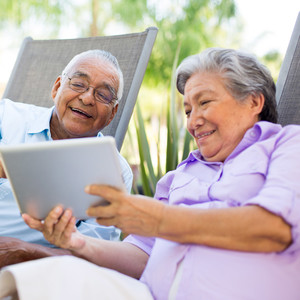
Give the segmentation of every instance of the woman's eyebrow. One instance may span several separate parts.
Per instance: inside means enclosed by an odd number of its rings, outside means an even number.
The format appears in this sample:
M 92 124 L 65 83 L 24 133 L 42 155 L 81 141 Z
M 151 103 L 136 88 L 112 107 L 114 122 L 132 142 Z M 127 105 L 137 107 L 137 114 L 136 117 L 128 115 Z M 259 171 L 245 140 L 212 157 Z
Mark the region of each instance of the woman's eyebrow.
M 206 90 L 202 90 L 193 94 L 191 98 L 194 99 L 196 99 L 207 96 L 208 95 L 215 95 L 215 92 L 211 89 L 204 89 Z

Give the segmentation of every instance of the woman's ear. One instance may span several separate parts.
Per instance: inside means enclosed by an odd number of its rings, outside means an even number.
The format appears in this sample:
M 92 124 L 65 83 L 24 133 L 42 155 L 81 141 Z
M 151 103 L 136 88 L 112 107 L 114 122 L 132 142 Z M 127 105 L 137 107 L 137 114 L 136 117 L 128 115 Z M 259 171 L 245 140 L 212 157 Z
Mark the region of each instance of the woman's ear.
M 57 94 L 58 90 L 61 85 L 61 76 L 58 76 L 52 88 L 51 93 L 52 99 L 54 100 Z
M 252 110 L 255 114 L 259 115 L 263 109 L 265 101 L 265 98 L 263 94 L 261 93 L 257 95 L 250 95 L 250 106 Z

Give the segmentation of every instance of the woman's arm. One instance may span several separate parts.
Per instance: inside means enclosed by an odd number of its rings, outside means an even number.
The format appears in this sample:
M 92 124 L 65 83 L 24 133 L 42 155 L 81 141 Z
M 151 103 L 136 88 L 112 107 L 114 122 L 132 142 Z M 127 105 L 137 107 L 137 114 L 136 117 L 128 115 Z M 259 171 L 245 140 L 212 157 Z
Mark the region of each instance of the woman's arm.
M 72 253 L 77 256 L 81 257 L 100 266 L 116 270 L 122 273 L 137 279 L 139 279 L 145 267 L 148 260 L 149 255 L 136 246 L 126 242 L 121 242 L 102 240 L 97 239 L 90 237 L 85 237 L 85 246 L 82 248 L 77 250 L 73 250 Z
M 100 266 L 101 266 L 113 269 L 135 278 L 139 278 L 143 271 L 148 260 L 148 254 L 139 248 L 129 243 L 108 241 L 94 238 L 86 236 L 77 231 L 75 225 L 76 221 L 70 210 L 63 211 L 62 206 L 56 206 L 49 214 L 43 222 L 35 219 L 26 214 L 23 214 L 24 221 L 32 228 L 43 232 L 45 238 L 50 242 L 61 248 L 70 250 L 73 255 L 83 258 Z
M 92 207 L 88 209 L 88 214 L 92 217 L 96 217 L 99 224 L 116 226 L 125 232 L 146 236 L 154 236 L 182 243 L 192 243 L 214 247 L 241 251 L 262 252 L 278 252 L 283 250 L 289 246 L 292 240 L 290 226 L 280 217 L 256 205 L 252 205 L 240 207 L 212 209 L 202 209 L 190 207 L 174 206 L 166 205 L 156 200 L 145 197 L 126 194 L 106 186 L 101 186 L 93 185 L 88 187 L 86 191 L 91 194 L 98 195 L 108 200 L 112 204 L 105 207 Z
M 255 205 L 248 206 L 205 210 L 174 206 L 168 207 L 164 212 L 164 217 L 160 225 L 158 234 L 163 238 L 169 239 L 183 243 L 194 243 L 219 248 L 242 251 L 259 252 L 278 252 L 282 251 L 288 247 L 292 240 L 290 226 L 280 217 L 271 213 L 263 208 Z M 176 228 L 176 234 L 174 234 L 174 228 Z M 177 223 L 180 218 L 180 224 Z

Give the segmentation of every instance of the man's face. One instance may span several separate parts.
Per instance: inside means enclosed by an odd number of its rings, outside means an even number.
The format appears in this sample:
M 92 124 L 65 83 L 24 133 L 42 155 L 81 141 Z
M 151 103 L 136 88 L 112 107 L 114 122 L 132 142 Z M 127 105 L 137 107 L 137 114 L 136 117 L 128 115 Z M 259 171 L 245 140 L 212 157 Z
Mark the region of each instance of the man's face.
M 98 132 L 110 123 L 117 111 L 118 105 L 114 106 L 114 102 L 108 104 L 97 101 L 94 97 L 94 90 L 100 88 L 104 87 L 117 92 L 119 83 L 117 70 L 108 62 L 94 58 L 82 58 L 77 61 L 68 71 L 66 75 L 58 77 L 52 89 L 52 95 L 55 105 L 55 109 L 50 123 L 51 132 L 53 139 L 77 138 L 82 137 L 89 137 L 96 136 Z M 82 82 L 86 82 L 90 87 L 86 92 L 82 93 L 75 91 L 71 88 L 69 78 L 75 78 Z

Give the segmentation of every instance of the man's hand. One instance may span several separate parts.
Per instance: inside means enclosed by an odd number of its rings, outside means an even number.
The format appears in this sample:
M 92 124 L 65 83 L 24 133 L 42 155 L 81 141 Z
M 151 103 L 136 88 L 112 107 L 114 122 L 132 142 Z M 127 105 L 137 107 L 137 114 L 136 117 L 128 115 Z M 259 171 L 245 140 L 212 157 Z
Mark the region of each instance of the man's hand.
M 0 268 L 9 265 L 41 258 L 46 257 L 60 255 L 70 255 L 71 253 L 67 250 L 50 248 L 43 246 L 22 241 L 18 239 L 9 237 L 0 237 Z
M 78 250 L 84 247 L 85 243 L 85 239 L 83 235 L 77 231 L 75 224 L 77 219 L 72 215 L 72 211 L 69 209 L 64 210 L 62 206 L 58 205 L 51 210 L 45 220 L 43 221 L 38 220 L 24 213 L 22 216 L 26 224 L 31 228 L 42 232 L 46 240 L 60 248 L 67 249 L 74 251 Z
M 0 159 L 0 178 L 7 178 L 6 175 L 6 174 L 3 167 L 2 161 Z

